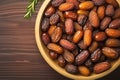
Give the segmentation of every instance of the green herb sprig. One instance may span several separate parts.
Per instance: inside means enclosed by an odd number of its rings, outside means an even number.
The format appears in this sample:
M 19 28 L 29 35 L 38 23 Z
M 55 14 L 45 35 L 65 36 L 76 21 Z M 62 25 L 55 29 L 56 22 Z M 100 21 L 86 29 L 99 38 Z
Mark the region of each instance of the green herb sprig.
M 28 19 L 29 18 L 30 18 L 35 11 L 35 7 L 38 3 L 38 1 L 43 1 L 41 0 L 29 0 L 29 5 L 27 6 L 26 15 L 25 13 L 24 18 Z

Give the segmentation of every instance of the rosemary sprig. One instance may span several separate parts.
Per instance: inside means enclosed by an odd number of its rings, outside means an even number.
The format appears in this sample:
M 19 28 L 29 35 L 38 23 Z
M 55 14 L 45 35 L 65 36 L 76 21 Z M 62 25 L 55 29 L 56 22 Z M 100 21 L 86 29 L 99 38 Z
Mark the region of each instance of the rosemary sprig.
M 25 13 L 24 18 L 26 18 L 26 19 L 30 18 L 35 11 L 35 7 L 37 4 L 39 0 L 33 0 L 29 0 L 29 5 L 27 6 L 26 15 Z M 41 1 L 43 0 L 40 0 Z

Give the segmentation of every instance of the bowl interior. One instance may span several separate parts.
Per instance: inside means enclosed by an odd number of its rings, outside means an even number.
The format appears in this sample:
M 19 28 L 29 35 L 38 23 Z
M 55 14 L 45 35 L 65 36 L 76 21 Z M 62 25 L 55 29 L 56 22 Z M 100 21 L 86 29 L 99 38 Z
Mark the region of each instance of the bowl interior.
M 77 75 L 71 74 L 65 71 L 64 68 L 62 68 L 58 65 L 56 61 L 51 59 L 48 53 L 48 50 L 42 42 L 41 39 L 41 31 L 40 27 L 43 16 L 44 11 L 46 8 L 48 4 L 49 6 L 49 4 L 51 0 L 45 0 L 38 13 L 35 26 L 35 34 L 37 45 L 39 49 L 42 56 L 51 67 L 56 71 L 62 75 L 75 80 L 93 80 L 104 76 L 108 74 L 117 68 L 120 64 L 120 58 L 113 62 L 112 63 L 112 67 L 108 70 L 102 73 L 98 74 L 93 74 L 89 76 L 86 77 L 86 76 Z M 120 2 L 119 0 L 118 0 L 119 4 Z

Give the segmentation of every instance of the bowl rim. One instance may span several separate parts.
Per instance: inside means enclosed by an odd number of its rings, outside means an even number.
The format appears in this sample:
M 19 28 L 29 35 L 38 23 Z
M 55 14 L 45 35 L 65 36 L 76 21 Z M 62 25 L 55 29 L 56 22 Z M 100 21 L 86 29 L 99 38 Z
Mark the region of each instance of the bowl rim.
M 35 27 L 35 37 L 37 45 L 38 48 L 42 56 L 49 65 L 51 68 L 52 66 L 52 70 L 53 69 L 60 74 L 66 77 L 76 80 L 93 80 L 103 77 L 107 75 L 116 69 L 120 64 L 120 58 L 118 59 L 110 69 L 102 73 L 90 76 L 83 76 L 71 74 L 67 72 L 62 68 L 54 63 L 54 62 L 51 58 L 47 56 L 43 47 L 41 46 L 43 46 L 42 43 L 40 36 L 41 36 L 40 33 L 40 25 L 42 20 L 43 14 L 46 8 L 50 2 L 52 0 L 45 0 L 39 10 L 38 13 L 36 20 Z

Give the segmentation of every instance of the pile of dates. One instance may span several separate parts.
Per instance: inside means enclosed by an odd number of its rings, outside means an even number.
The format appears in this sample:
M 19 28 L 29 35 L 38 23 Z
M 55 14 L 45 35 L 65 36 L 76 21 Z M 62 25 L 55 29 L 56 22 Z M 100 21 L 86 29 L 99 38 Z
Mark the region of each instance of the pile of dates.
M 48 48 L 50 57 L 54 60 L 56 61 L 57 60 L 58 65 L 64 68 L 68 73 L 75 74 L 79 74 L 84 76 L 88 76 L 94 73 L 98 74 L 103 72 L 111 68 L 112 67 L 111 63 L 120 57 L 120 9 L 119 5 L 116 0 L 51 0 L 50 4 L 49 4 L 44 13 L 43 19 L 41 25 L 41 32 L 42 30 L 41 38 L 44 44 Z

